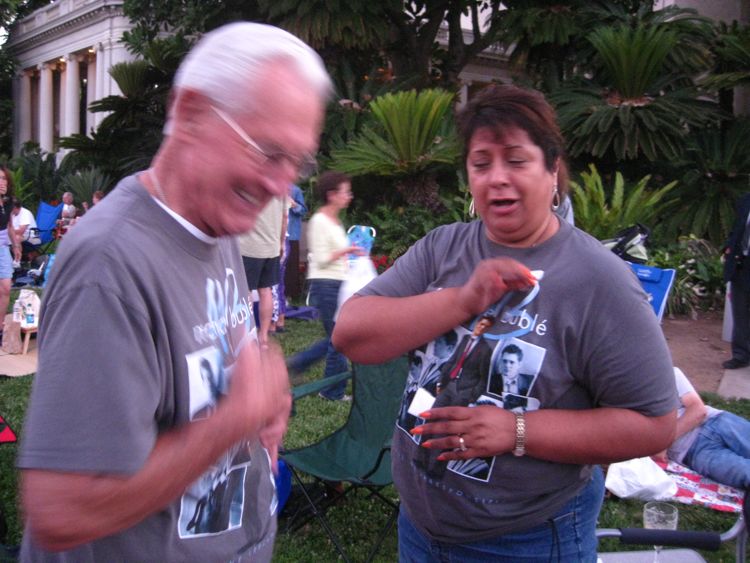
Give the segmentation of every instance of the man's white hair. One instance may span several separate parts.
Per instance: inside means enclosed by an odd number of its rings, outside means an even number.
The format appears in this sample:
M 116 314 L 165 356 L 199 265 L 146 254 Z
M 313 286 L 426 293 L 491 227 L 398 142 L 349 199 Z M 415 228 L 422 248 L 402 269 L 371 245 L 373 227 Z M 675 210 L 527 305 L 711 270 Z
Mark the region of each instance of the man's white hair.
M 252 111 L 255 98 L 253 89 L 264 87 L 255 79 L 266 62 L 277 60 L 288 61 L 304 81 L 308 83 L 313 93 L 325 101 L 332 92 L 331 80 L 319 55 L 310 47 L 298 38 L 279 28 L 269 25 L 247 22 L 237 22 L 222 26 L 204 35 L 191 50 L 181 64 L 176 74 L 173 87 L 196 90 L 205 95 L 222 108 L 231 113 Z

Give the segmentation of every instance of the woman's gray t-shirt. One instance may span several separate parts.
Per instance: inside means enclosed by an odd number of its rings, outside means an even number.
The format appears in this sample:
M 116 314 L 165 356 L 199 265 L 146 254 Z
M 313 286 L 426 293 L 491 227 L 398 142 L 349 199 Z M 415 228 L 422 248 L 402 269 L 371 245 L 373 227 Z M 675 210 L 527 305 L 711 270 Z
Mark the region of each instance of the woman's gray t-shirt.
M 488 241 L 481 220 L 467 224 L 457 223 L 437 228 L 420 240 L 387 271 L 360 291 L 358 295 L 411 296 L 464 284 L 482 258 L 511 257 L 544 274 L 535 291 L 496 322 L 483 337 L 493 350 L 488 374 L 480 374 L 482 393 L 466 399 L 472 404 L 492 404 L 509 410 L 627 408 L 649 416 L 662 416 L 677 407 L 671 356 L 654 313 L 641 286 L 627 264 L 588 235 L 563 221 L 554 237 L 533 248 L 508 248 Z M 407 411 L 418 387 L 435 395 L 438 380 L 449 381 L 445 366 L 456 360 L 454 353 L 473 326 L 473 320 L 412 352 L 410 372 L 393 440 L 393 464 L 394 480 L 409 518 L 427 535 L 437 540 L 455 543 L 477 541 L 537 526 L 560 510 L 588 482 L 592 466 L 548 462 L 528 456 L 517 458 L 509 454 L 489 458 L 449 462 L 442 467 L 426 457 L 417 437 L 408 432 L 422 421 Z M 522 356 L 519 373 L 510 386 L 504 383 L 502 355 Z

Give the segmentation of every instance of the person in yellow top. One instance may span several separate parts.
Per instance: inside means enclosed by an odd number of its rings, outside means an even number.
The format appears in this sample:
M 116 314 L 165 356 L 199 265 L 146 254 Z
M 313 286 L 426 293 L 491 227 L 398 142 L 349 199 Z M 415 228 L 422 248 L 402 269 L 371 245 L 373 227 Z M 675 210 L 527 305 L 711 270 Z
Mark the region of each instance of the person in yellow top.
M 341 172 L 327 171 L 321 175 L 315 187 L 315 196 L 322 205 L 311 218 L 307 226 L 309 298 L 311 305 L 317 308 L 327 336 L 291 358 L 288 363 L 289 370 L 294 373 L 301 373 L 325 357 L 326 361 L 324 376 L 329 377 L 343 372 L 348 369 L 347 359 L 333 348 L 330 339 L 334 326 L 334 316 L 337 308 L 339 289 L 347 274 L 347 254 L 362 254 L 364 250 L 350 244 L 340 218 L 340 213 L 348 207 L 352 199 L 350 178 Z M 329 400 L 350 400 L 344 393 L 345 381 L 322 390 L 320 396 Z

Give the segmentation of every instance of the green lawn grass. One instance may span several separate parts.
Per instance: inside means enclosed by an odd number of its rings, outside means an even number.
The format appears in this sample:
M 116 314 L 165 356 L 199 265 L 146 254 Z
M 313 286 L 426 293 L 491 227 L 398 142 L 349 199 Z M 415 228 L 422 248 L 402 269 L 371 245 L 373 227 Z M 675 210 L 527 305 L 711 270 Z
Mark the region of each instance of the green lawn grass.
M 346 500 L 329 511 L 331 523 L 341 536 L 353 560 L 358 561 L 365 559 L 379 530 L 387 516 L 382 504 L 362 494 Z M 324 436 L 343 424 L 346 419 L 349 403 L 327 401 L 312 395 L 296 402 L 296 414 L 291 420 L 285 444 L 288 448 L 300 447 Z M 311 522 L 293 534 L 280 533 L 277 539 L 274 562 L 327 561 L 336 559 L 336 551 L 316 520 Z M 0 537 L 0 542 L 12 545 L 21 542 L 21 528 L 16 507 L 17 475 L 13 465 L 18 447 L 14 444 L 0 445 L 0 507 L 7 518 L 8 530 L 5 538 Z M 0 413 L 17 433 L 22 437 L 22 425 L 33 376 L 17 378 L 0 377 Z M 683 530 L 727 531 L 737 517 L 699 507 L 679 505 L 680 513 L 679 528 Z M 600 518 L 599 528 L 641 527 L 643 502 L 612 499 L 606 499 Z M 289 319 L 287 323 L 287 332 L 276 336 L 286 354 L 291 354 L 304 348 L 323 335 L 320 324 Z M 704 394 L 704 399 L 709 404 L 750 418 L 750 400 L 726 401 L 713 394 Z M 375 561 L 390 562 L 397 559 L 396 531 L 394 527 Z M 723 546 L 719 552 L 702 552 L 703 556 L 710 562 L 734 562 L 734 542 Z M 296 384 L 322 377 L 322 363 L 300 378 L 294 380 Z M 615 551 L 627 549 L 613 540 L 604 540 L 600 547 L 601 551 Z M 393 498 L 397 496 L 392 486 L 385 491 Z

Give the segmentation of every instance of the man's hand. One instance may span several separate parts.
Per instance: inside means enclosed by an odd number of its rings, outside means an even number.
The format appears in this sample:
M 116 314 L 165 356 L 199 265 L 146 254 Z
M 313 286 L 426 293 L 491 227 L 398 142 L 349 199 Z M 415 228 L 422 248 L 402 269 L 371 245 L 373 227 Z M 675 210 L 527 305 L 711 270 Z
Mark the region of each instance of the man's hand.
M 275 343 L 261 351 L 261 361 L 263 372 L 283 374 L 283 378 L 287 383 L 284 392 L 276 405 L 276 410 L 272 417 L 260 431 L 260 442 L 268 451 L 271 457 L 273 471 L 276 473 L 279 447 L 282 443 L 283 437 L 286 432 L 288 420 L 292 404 L 292 399 L 288 384 L 288 375 L 286 365 L 279 347 Z
M 236 434 L 237 441 L 246 438 L 254 438 L 262 433 L 261 438 L 268 444 L 279 443 L 285 429 L 290 407 L 290 396 L 288 375 L 281 351 L 275 343 L 269 342 L 267 348 L 260 351 L 257 345 L 250 343 L 243 348 L 234 367 L 230 389 L 221 409 L 227 417 L 232 432 Z

